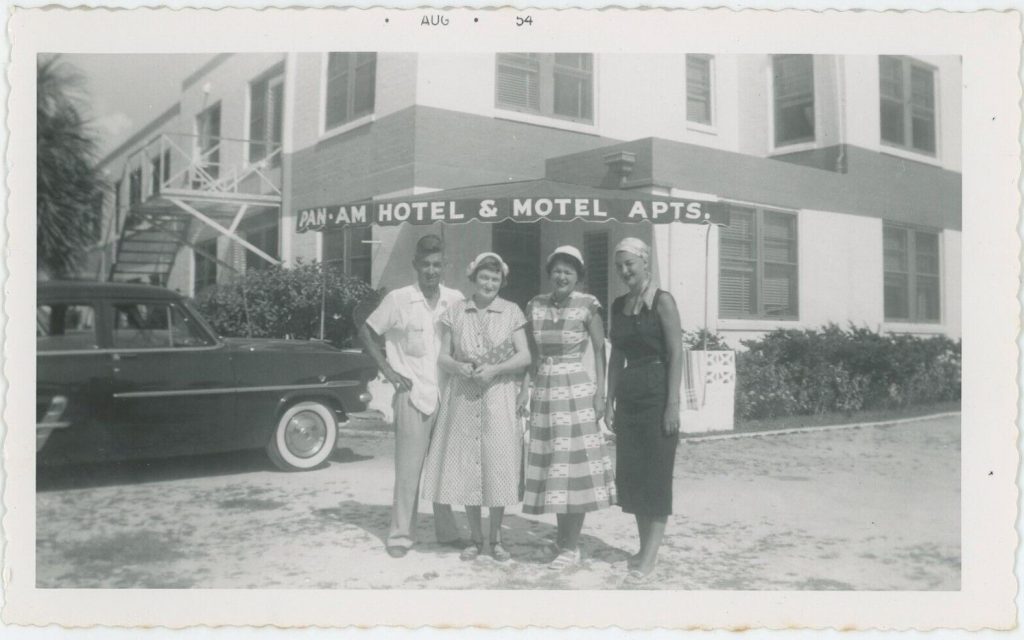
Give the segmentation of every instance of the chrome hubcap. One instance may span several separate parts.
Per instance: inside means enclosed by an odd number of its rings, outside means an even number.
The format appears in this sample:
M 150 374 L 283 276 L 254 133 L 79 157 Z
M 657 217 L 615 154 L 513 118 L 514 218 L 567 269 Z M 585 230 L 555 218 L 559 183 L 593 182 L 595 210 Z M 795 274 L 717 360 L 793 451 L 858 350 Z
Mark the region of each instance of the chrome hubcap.
M 288 449 L 292 454 L 304 458 L 311 457 L 321 450 L 327 439 L 327 426 L 320 415 L 311 411 L 303 411 L 298 413 L 290 419 L 285 428 L 285 442 Z

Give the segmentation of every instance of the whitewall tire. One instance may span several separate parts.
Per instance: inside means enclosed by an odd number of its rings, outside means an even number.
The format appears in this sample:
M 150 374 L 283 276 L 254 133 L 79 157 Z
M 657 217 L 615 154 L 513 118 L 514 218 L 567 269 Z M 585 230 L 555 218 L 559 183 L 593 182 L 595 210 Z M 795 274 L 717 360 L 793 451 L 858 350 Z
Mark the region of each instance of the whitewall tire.
M 306 470 L 320 466 L 331 454 L 337 441 L 337 426 L 333 411 L 329 407 L 318 401 L 303 401 L 290 406 L 281 416 L 270 440 L 267 445 L 267 452 L 272 462 L 279 468 L 286 471 Z

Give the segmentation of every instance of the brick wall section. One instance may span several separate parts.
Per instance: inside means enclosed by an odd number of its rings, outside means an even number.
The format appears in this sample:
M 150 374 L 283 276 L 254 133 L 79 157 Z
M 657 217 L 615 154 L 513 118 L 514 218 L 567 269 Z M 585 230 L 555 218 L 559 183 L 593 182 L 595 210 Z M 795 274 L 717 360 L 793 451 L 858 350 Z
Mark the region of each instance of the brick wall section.
M 708 193 L 724 198 L 794 209 L 811 209 L 861 215 L 945 229 L 962 229 L 961 177 L 958 173 L 848 145 L 844 147 L 847 173 L 839 173 L 776 159 L 768 159 L 654 138 L 648 138 L 611 147 L 637 153 L 637 162 L 631 180 L 638 184 L 652 184 Z M 552 159 L 548 163 L 548 176 L 555 180 L 598 185 L 605 173 L 603 156 L 609 148 Z
M 293 210 L 316 206 L 351 202 L 413 186 L 414 109 L 407 109 L 375 121 L 357 129 L 327 138 L 294 153 L 291 189 Z
M 418 106 L 416 110 L 416 185 L 447 188 L 544 177 L 545 158 L 602 147 L 616 142 L 607 138 L 559 129 L 429 107 Z

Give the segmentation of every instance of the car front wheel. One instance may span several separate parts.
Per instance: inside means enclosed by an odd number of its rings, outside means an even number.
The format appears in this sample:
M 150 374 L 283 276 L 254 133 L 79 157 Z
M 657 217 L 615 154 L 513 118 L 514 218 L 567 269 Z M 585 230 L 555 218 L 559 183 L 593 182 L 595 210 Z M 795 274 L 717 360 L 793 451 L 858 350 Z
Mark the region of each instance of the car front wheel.
M 329 457 L 335 446 L 337 435 L 335 418 L 330 408 L 318 401 L 303 401 L 289 407 L 281 416 L 270 440 L 267 445 L 267 452 L 272 462 L 279 468 L 286 471 L 306 470 L 317 467 Z

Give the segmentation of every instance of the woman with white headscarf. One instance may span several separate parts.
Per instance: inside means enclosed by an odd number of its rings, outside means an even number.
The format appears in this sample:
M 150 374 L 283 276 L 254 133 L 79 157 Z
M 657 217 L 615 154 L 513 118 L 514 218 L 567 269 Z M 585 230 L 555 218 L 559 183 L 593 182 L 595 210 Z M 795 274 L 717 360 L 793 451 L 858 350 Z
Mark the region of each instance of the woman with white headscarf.
M 498 254 L 487 252 L 479 255 L 467 268 L 467 275 L 476 288 L 472 296 L 451 306 L 441 318 L 442 338 L 438 365 L 450 377 L 442 396 L 438 417 L 425 464 L 423 498 L 429 501 L 465 505 L 472 540 L 459 557 L 472 561 L 484 551 L 481 508 L 489 507 L 489 552 L 496 560 L 507 561 L 511 556 L 501 543 L 500 529 L 505 507 L 518 504 L 523 434 L 515 412 L 523 369 L 532 361 L 524 328 L 526 320 L 519 306 L 498 296 L 498 292 L 508 282 L 509 268 Z
M 610 401 L 605 418 L 616 434 L 616 480 L 619 503 L 623 511 L 636 515 L 641 550 L 629 559 L 628 584 L 642 584 L 651 579 L 668 516 L 672 513 L 672 486 L 675 452 L 678 443 L 682 354 L 680 317 L 675 301 L 669 293 L 656 287 L 652 280 L 650 247 L 638 238 L 626 238 L 617 245 L 614 256 L 616 271 L 630 291 L 612 303 L 610 337 L 612 345 L 608 375 Z

